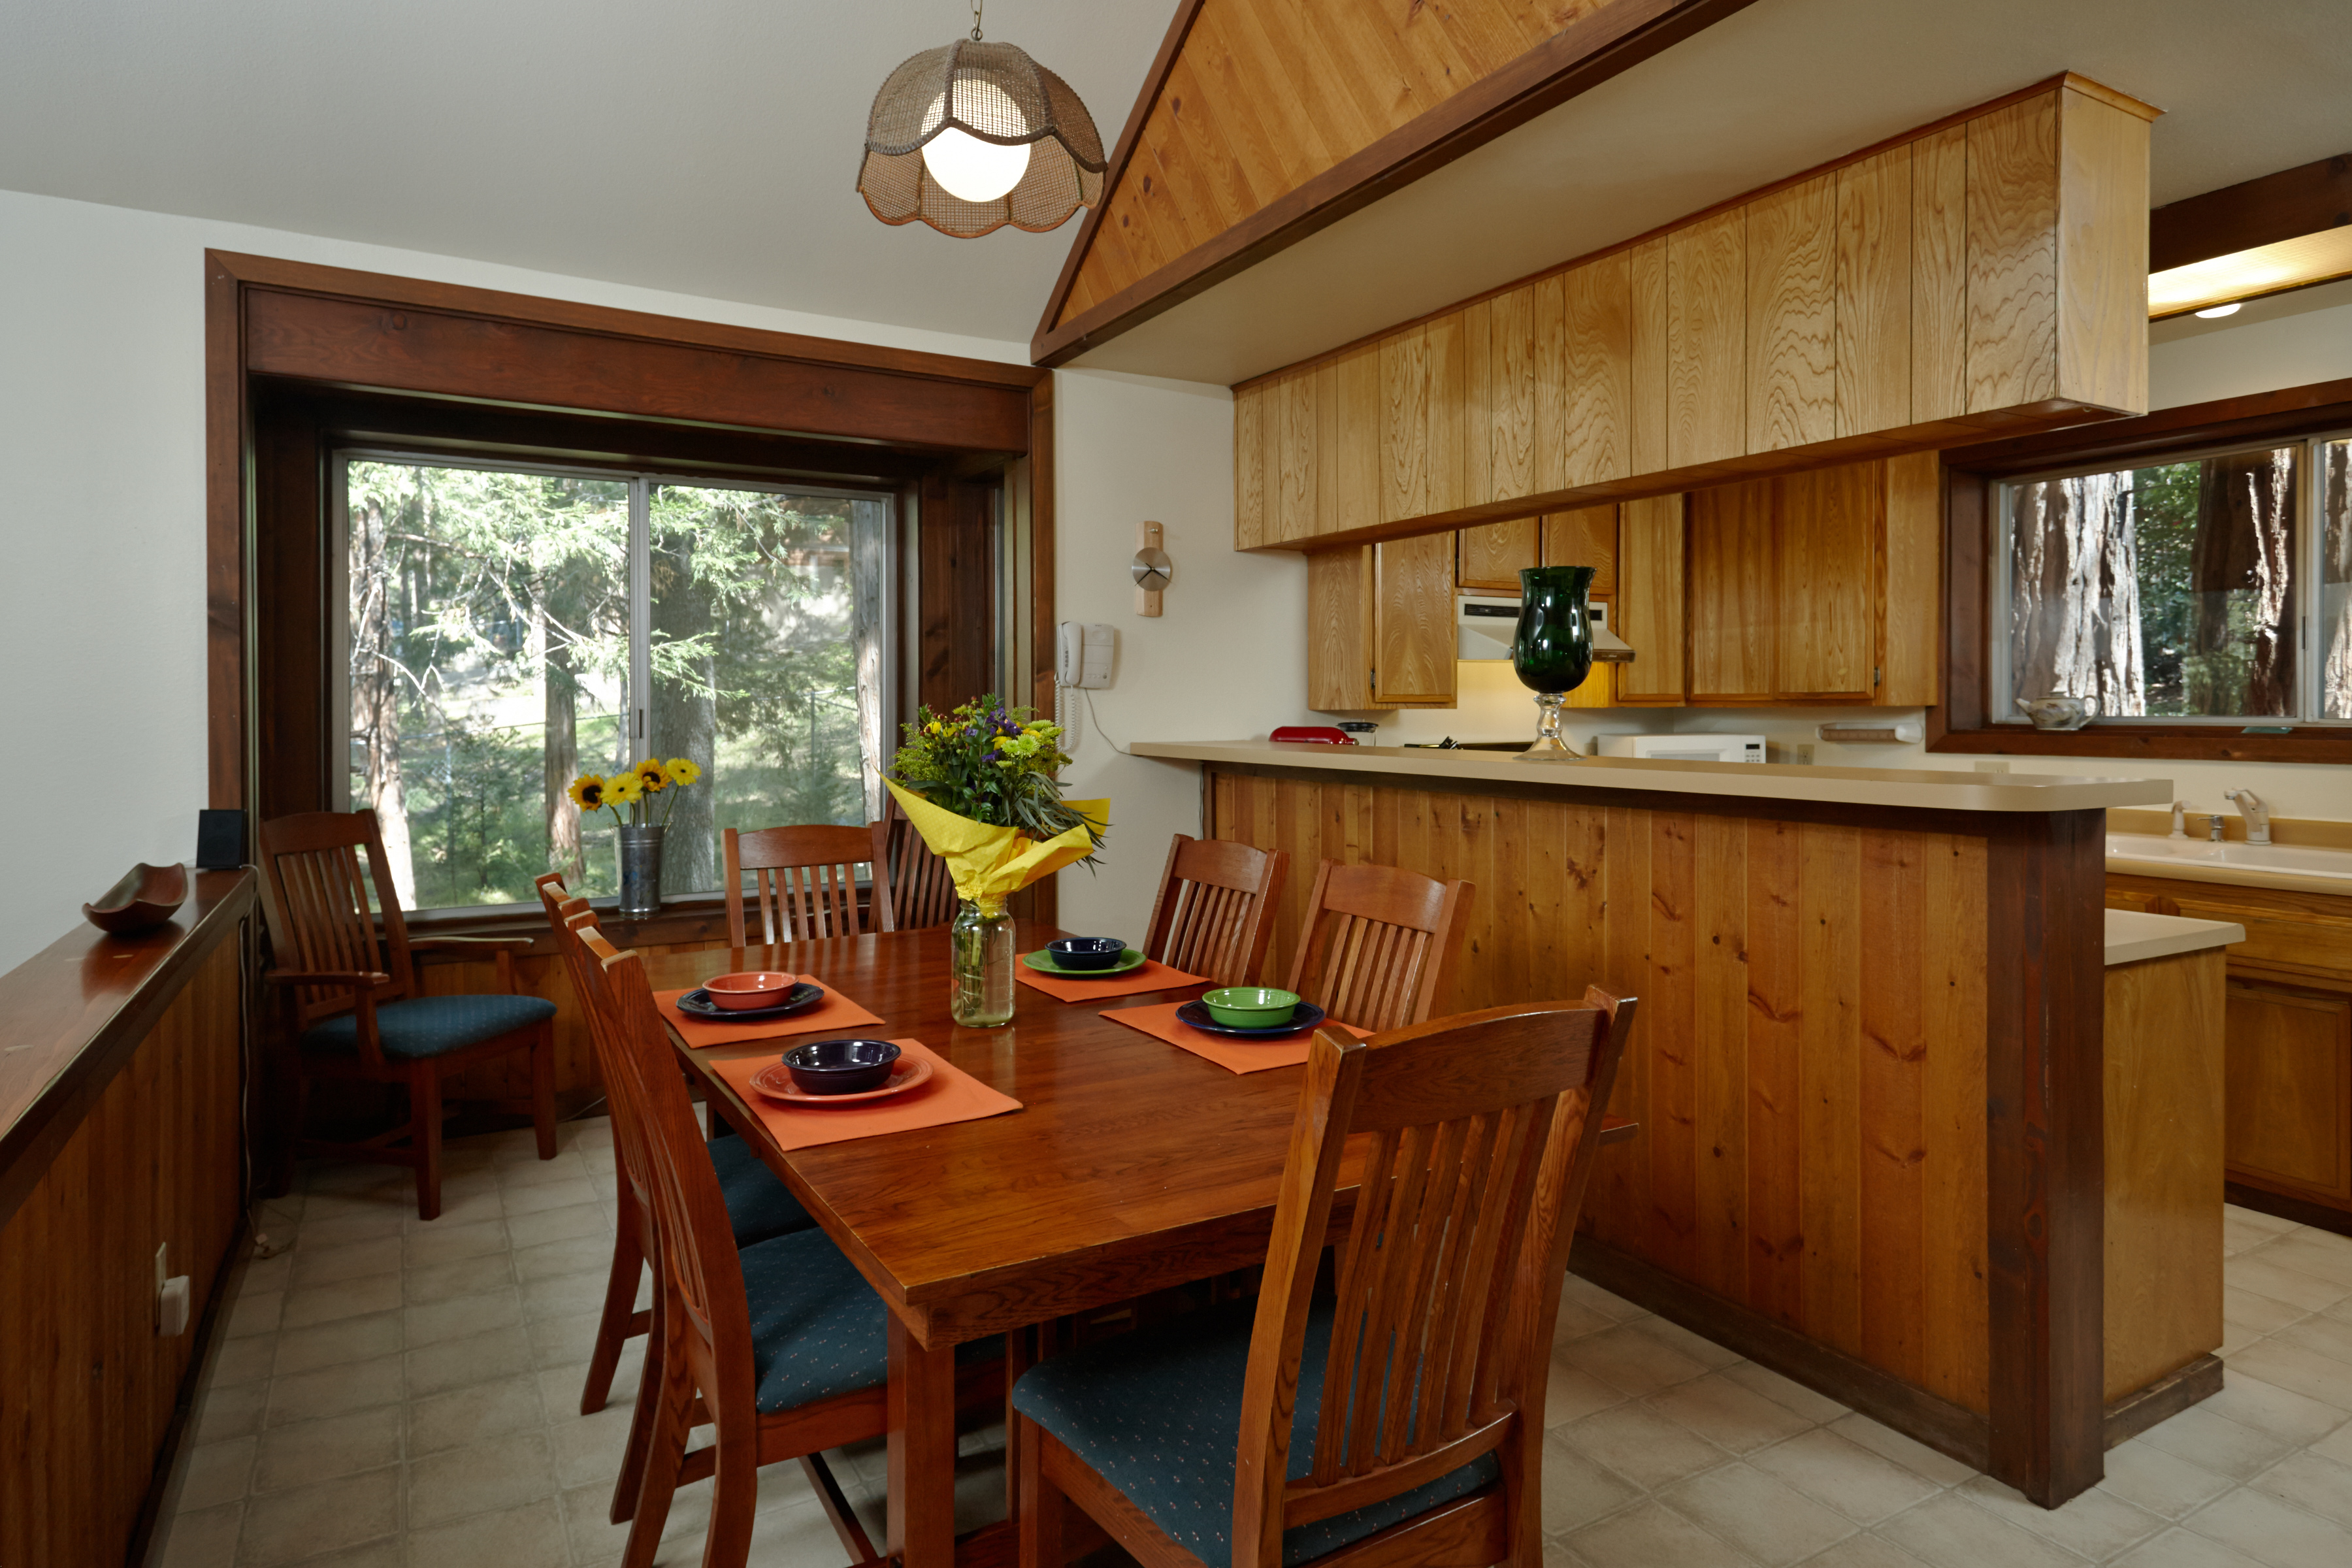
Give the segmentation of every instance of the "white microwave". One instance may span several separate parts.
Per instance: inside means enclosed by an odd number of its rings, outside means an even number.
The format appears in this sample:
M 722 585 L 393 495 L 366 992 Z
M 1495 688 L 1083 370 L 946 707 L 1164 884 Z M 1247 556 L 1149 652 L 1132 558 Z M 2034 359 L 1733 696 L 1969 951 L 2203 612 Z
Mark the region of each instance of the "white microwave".
M 1765 763 L 1767 757 L 1767 738 L 1759 734 L 1683 733 L 1679 734 L 1606 734 L 1599 736 L 1600 754 L 1657 761 Z

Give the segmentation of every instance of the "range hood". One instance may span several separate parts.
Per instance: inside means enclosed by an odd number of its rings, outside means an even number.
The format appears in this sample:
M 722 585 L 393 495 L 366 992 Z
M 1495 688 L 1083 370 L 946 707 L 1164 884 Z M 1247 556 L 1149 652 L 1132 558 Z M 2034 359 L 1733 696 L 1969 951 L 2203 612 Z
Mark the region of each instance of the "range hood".
M 1457 605 L 1457 659 L 1465 661 L 1508 660 L 1521 601 L 1514 596 L 1462 595 Z M 1636 658 L 1633 650 L 1609 628 L 1607 604 L 1595 601 L 1590 605 L 1594 658 L 1596 663 L 1630 663 Z

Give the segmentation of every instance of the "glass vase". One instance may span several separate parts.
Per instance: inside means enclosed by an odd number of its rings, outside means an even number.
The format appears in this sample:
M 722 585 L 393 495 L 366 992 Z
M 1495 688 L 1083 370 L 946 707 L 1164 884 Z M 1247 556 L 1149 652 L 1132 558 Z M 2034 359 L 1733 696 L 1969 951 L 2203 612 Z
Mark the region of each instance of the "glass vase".
M 1545 760 L 1568 760 L 1578 755 L 1560 735 L 1560 714 L 1565 698 L 1588 678 L 1593 662 L 1588 593 L 1595 573 L 1591 567 L 1565 565 L 1521 569 L 1521 609 L 1512 647 L 1513 667 L 1522 683 L 1536 693 L 1539 714 L 1538 736 L 1526 755 Z
M 962 1026 L 989 1027 L 1009 1024 L 1014 1012 L 1014 923 L 1001 900 L 985 901 L 961 900 L 950 931 L 952 953 L 950 1005 L 953 1021 Z

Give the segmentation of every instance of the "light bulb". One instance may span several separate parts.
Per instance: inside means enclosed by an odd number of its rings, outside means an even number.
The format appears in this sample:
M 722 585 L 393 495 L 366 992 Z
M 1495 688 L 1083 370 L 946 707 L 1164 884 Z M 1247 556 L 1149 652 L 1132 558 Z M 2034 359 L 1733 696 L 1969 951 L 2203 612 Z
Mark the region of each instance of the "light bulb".
M 2193 313 L 2200 319 L 2219 319 L 2228 317 L 2239 311 L 2242 307 L 2242 301 L 2233 301 L 2197 310 Z
M 1026 142 L 1005 145 L 982 140 L 951 126 L 922 144 L 924 163 L 938 184 L 959 199 L 976 204 L 996 201 L 1013 189 L 1026 174 L 1032 149 Z M 954 82 L 959 120 L 1024 135 L 1028 124 L 1012 98 L 992 81 L 966 78 Z M 924 117 L 923 130 L 929 133 L 947 118 L 945 94 L 934 98 Z

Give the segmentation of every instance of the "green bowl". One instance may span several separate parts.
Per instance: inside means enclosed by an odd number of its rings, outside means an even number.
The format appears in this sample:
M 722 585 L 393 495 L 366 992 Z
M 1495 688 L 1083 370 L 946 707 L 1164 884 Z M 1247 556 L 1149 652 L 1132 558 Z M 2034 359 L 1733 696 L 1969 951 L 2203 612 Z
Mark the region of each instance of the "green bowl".
M 1209 990 L 1200 998 L 1213 1019 L 1231 1027 L 1276 1027 L 1289 1020 L 1301 999 L 1294 993 L 1274 988 L 1244 986 Z

